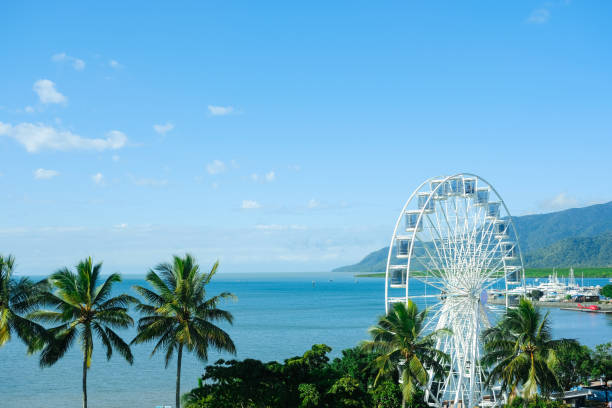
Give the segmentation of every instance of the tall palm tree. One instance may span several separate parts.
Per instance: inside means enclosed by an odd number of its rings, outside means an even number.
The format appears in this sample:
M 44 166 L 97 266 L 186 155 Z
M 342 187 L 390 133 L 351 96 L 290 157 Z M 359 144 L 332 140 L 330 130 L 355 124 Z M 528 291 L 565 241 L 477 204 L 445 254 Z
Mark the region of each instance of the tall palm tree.
M 533 399 L 537 394 L 539 388 L 546 396 L 556 390 L 562 390 L 555 372 L 558 363 L 556 351 L 563 347 L 577 346 L 576 340 L 565 339 L 553 340 L 548 319 L 548 312 L 544 316 L 528 299 L 521 299 L 517 308 L 508 309 L 503 318 L 494 326 L 484 331 L 482 335 L 485 353 L 482 359 L 482 365 L 492 368 L 486 383 L 500 381 L 504 389 L 510 389 L 512 396 L 516 395 L 521 387 L 523 399 Z
M 34 319 L 59 325 L 49 330 L 55 338 L 42 350 L 40 361 L 41 367 L 51 366 L 64 356 L 78 337 L 83 353 L 82 376 L 83 408 L 87 408 L 87 372 L 91 365 L 92 354 L 94 347 L 94 339 L 100 340 L 106 351 L 106 358 L 110 359 L 114 349 L 132 365 L 133 357 L 129 346 L 113 329 L 130 327 L 135 323 L 128 313 L 128 308 L 131 303 L 137 303 L 136 299 L 126 294 L 111 297 L 113 285 L 121 281 L 120 274 L 113 273 L 104 282 L 98 285 L 102 263 L 94 265 L 90 257 L 78 263 L 74 273 L 67 268 L 60 269 L 49 277 L 50 290 L 46 293 L 44 301 L 47 305 L 55 306 L 56 310 L 38 310 L 28 315 Z
M 43 293 L 46 282 L 33 283 L 30 279 L 24 277 L 17 279 L 13 277 L 14 267 L 14 257 L 10 255 L 5 257 L 0 254 L 0 347 L 9 341 L 13 332 L 28 346 L 28 352 L 31 352 L 41 347 L 47 336 L 46 330 L 40 325 L 21 316 L 34 309 L 40 300 L 40 295 Z
M 206 286 L 217 272 L 218 262 L 216 262 L 209 273 L 201 273 L 198 264 L 189 253 L 183 258 L 174 255 L 172 263 L 162 263 L 148 273 L 146 279 L 153 290 L 138 285 L 133 288 L 149 303 L 136 306 L 143 315 L 138 322 L 138 334 L 131 342 L 137 344 L 157 340 L 151 355 L 162 349 L 166 350 L 165 363 L 166 369 L 176 349 L 177 353 L 176 396 L 176 407 L 180 408 L 180 390 L 181 368 L 183 349 L 193 352 L 202 362 L 207 360 L 209 346 L 235 354 L 235 346 L 228 333 L 212 323 L 218 321 L 233 322 L 233 317 L 230 312 L 216 308 L 223 299 L 235 299 L 234 295 L 226 291 L 207 299 Z
M 428 310 L 419 311 L 414 301 L 408 300 L 407 304 L 395 303 L 386 315 L 379 318 L 378 324 L 368 329 L 373 340 L 362 343 L 362 348 L 380 354 L 373 362 L 373 366 L 379 371 L 375 379 L 375 386 L 382 377 L 392 375 L 399 370 L 402 393 L 402 406 L 411 403 L 418 389 L 426 386 L 429 378 L 428 370 L 432 370 L 435 375 L 442 375 L 445 370 L 445 366 L 450 360 L 447 354 L 435 348 L 436 341 L 439 337 L 452 333 L 447 329 L 441 329 L 425 334 L 424 325 Z

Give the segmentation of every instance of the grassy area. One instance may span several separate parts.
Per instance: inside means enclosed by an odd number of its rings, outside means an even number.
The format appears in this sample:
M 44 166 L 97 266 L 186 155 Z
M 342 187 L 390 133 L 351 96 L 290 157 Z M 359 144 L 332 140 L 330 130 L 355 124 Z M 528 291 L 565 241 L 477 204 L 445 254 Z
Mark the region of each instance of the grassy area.
M 612 267 L 600 267 L 598 268 L 586 267 L 584 268 L 574 268 L 574 274 L 576 279 L 580 279 L 584 275 L 585 278 L 612 278 Z M 525 268 L 525 276 L 528 278 L 545 278 L 552 274 L 553 268 Z M 377 278 L 385 278 L 385 272 L 376 272 L 374 273 L 365 273 L 355 274 L 354 277 Z M 556 271 L 559 278 L 567 278 L 569 275 L 569 268 L 555 268 Z

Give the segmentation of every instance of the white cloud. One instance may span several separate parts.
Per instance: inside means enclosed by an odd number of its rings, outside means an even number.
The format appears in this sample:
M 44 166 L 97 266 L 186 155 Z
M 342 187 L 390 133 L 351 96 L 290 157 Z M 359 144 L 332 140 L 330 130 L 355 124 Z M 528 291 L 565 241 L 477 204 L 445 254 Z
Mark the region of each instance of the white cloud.
M 115 155 L 112 156 L 112 159 L 114 162 L 118 162 L 120 160 L 120 156 L 115 154 Z
M 310 209 L 316 208 L 320 206 L 320 202 L 314 199 L 310 199 L 307 205 Z
M 128 224 L 124 223 L 119 224 L 115 225 L 112 227 L 117 230 L 122 230 L 127 228 Z
M 234 112 L 234 108 L 231 106 L 225 106 L 227 107 L 222 106 L 218 106 L 208 105 L 208 109 L 211 115 L 215 116 L 219 116 L 228 115 Z
M 206 168 L 208 173 L 212 175 L 218 174 L 223 172 L 227 169 L 225 163 L 219 160 L 214 160 L 214 161 L 208 164 L 207 164 Z
M 529 23 L 536 24 L 542 24 L 547 23 L 550 17 L 550 12 L 551 11 L 546 8 L 541 8 L 533 11 L 527 19 L 528 24 Z
M 576 198 L 571 196 L 564 192 L 563 192 L 548 200 L 542 201 L 540 204 L 540 209 L 546 211 L 557 211 L 565 209 L 578 207 L 580 204 Z
M 216 182 L 212 182 L 214 183 L 211 183 L 211 187 L 214 189 L 218 189 L 219 185 L 220 184 Z
M 161 135 L 165 135 L 168 132 L 174 129 L 174 125 L 170 123 L 165 123 L 167 124 L 155 124 L 153 127 L 154 131 Z
M 252 181 L 255 182 L 260 182 L 258 181 L 265 182 L 272 182 L 275 180 L 276 176 L 274 171 L 270 171 L 261 176 L 257 173 L 253 173 L 249 176 Z
M 104 176 L 99 172 L 97 173 L 91 177 L 93 182 L 97 184 L 101 184 L 104 180 Z
M 24 108 L 25 112 L 29 113 L 33 113 L 34 112 L 34 108 L 31 106 L 27 106 Z
M 301 170 L 301 166 L 297 165 L 293 164 L 295 165 L 289 165 L 288 167 L 289 169 L 297 172 Z
M 84 69 L 85 67 L 85 63 L 83 60 L 76 58 L 73 61 L 73 68 L 76 70 L 80 71 Z
M 109 66 L 112 68 L 117 69 L 121 68 L 122 66 L 118 61 L 114 60 L 110 60 L 109 62 Z
M 59 150 L 63 151 L 72 150 L 96 150 L 100 151 L 109 149 L 114 150 L 119 149 L 125 146 L 127 142 L 127 138 L 125 134 L 116 130 L 108 131 L 105 138 L 84 138 L 67 130 L 59 130 L 51 126 L 41 124 L 23 123 L 14 126 L 0 122 L 0 136 L 4 135 L 13 138 L 25 147 L 28 152 L 35 153 L 45 149 L 50 150 Z
M 56 62 L 60 62 L 65 60 L 67 56 L 66 53 L 57 53 L 59 54 L 54 54 L 52 57 L 52 61 Z
M 244 200 L 243 199 L 241 208 L 244 209 L 256 209 L 261 207 L 261 206 L 257 201 L 253 200 Z
M 275 180 L 275 172 L 273 171 L 271 171 L 265 174 L 265 178 L 267 182 L 271 182 Z
M 47 79 L 42 79 L 35 82 L 33 86 L 33 90 L 37 93 L 41 102 L 45 104 L 52 103 L 66 103 L 67 99 L 64 95 L 57 91 L 55 87 L 55 83 Z
M 37 179 L 50 179 L 59 175 L 60 174 L 58 171 L 40 168 L 33 172 L 34 174 L 34 178 Z
M 75 70 L 80 71 L 84 69 L 86 65 L 84 61 L 78 58 L 70 56 L 65 53 L 59 53 L 52 56 L 52 61 L 57 62 L 61 62 L 66 61 L 71 62 L 72 65 Z

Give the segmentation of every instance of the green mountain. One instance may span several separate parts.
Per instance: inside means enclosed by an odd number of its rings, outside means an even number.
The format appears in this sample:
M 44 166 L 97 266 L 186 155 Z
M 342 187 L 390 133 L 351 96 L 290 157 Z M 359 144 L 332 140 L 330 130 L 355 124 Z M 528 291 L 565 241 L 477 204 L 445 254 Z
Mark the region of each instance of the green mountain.
M 607 232 L 594 237 L 580 237 L 566 238 L 556 242 L 547 247 L 538 249 L 530 253 L 525 256 L 525 262 L 527 266 L 535 268 L 550 267 L 573 267 L 608 266 L 612 266 L 612 232 Z
M 608 203 L 550 213 L 514 217 L 514 220 L 525 261 L 526 267 L 612 266 L 612 202 Z M 361 261 L 355 264 L 336 268 L 333 272 L 379 272 L 385 270 L 388 251 L 388 246 L 369 254 Z
M 535 250 L 546 247 L 562 239 L 574 237 L 594 237 L 606 232 L 612 232 L 612 202 L 580 208 L 576 208 L 550 213 L 513 217 L 523 253 L 529 253 Z

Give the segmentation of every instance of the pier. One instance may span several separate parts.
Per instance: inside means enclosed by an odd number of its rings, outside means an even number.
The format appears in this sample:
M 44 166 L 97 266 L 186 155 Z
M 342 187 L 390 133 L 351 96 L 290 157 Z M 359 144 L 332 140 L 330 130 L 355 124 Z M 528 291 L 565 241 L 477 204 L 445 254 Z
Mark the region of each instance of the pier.
M 599 310 L 595 310 L 583 308 L 575 308 L 565 307 L 561 307 L 560 310 L 576 311 L 585 312 L 595 313 L 612 314 L 612 309 L 608 310 L 604 310 L 603 308 Z M 597 305 L 600 306 L 602 305 Z

